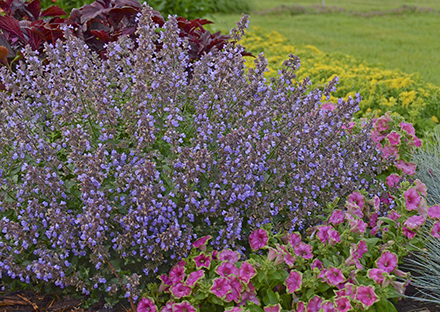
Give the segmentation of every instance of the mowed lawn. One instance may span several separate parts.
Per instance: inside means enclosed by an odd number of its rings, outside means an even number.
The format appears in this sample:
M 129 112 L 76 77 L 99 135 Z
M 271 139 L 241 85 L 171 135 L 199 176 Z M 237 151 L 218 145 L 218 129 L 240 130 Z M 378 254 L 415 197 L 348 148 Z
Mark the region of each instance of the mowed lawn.
M 251 0 L 252 11 L 247 13 L 251 15 L 250 26 L 260 26 L 269 31 L 277 31 L 286 37 L 295 45 L 313 45 L 326 52 L 341 52 L 364 60 L 372 64 L 380 64 L 389 69 L 394 69 L 398 68 L 408 73 L 420 73 L 426 81 L 440 86 L 440 1 L 426 0 L 399 1 L 395 0 L 369 0 L 361 1 L 339 0 L 325 0 L 325 7 L 337 6 L 349 11 L 363 12 L 384 11 L 401 8 L 405 5 L 433 9 L 422 13 L 409 11 L 402 13 L 389 12 L 383 15 L 370 14 L 370 17 L 364 17 L 345 12 L 338 12 L 322 14 L 316 14 L 310 6 L 319 5 L 323 2 L 319 0 L 311 1 Z M 212 30 L 228 31 L 240 18 L 241 14 L 217 14 L 209 17 L 216 23 L 212 25 Z M 292 15 L 287 8 L 295 5 L 301 5 L 307 7 L 307 13 Z M 273 13 L 269 10 L 283 5 L 284 9 Z

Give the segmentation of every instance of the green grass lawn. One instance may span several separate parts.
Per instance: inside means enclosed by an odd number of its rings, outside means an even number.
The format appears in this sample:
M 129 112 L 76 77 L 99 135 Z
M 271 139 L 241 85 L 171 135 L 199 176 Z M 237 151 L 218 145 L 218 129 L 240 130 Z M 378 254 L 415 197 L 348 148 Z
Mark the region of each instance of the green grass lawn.
M 362 17 L 346 13 L 314 14 L 310 13 L 291 16 L 288 12 L 278 13 L 261 14 L 262 10 L 281 6 L 306 5 L 321 4 L 321 0 L 308 1 L 258 0 L 252 0 L 251 26 L 260 26 L 269 31 L 276 30 L 286 37 L 295 45 L 313 45 L 326 52 L 341 52 L 362 59 L 372 64 L 382 64 L 385 68 L 394 69 L 398 68 L 408 73 L 418 72 L 429 82 L 440 86 L 440 1 L 424 0 L 400 1 L 396 0 L 382 1 L 376 0 L 360 1 L 338 0 L 325 0 L 325 6 L 336 6 L 349 10 L 362 12 L 381 11 L 398 8 L 404 5 L 414 5 L 427 8 L 428 7 L 439 11 L 431 13 L 405 13 L 400 15 L 388 14 L 382 16 Z M 215 23 L 211 29 L 227 31 L 241 18 L 239 14 L 228 15 L 222 14 L 217 14 L 211 17 Z

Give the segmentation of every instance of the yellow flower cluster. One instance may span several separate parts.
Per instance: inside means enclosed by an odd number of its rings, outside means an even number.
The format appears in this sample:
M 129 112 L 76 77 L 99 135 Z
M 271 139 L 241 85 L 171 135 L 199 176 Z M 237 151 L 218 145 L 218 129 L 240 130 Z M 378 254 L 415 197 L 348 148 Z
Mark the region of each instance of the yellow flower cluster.
M 252 28 L 240 42 L 249 51 L 256 55 L 263 51 L 268 62 L 269 71 L 265 75 L 274 78 L 289 54 L 294 54 L 299 56 L 301 60 L 301 66 L 297 73 L 298 81 L 308 76 L 313 83 L 313 87 L 323 88 L 335 76 L 339 76 L 339 83 L 337 91 L 332 95 L 330 101 L 336 101 L 341 97 L 345 99 L 358 93 L 363 97 L 357 117 L 361 117 L 376 110 L 379 115 L 389 111 L 399 114 L 414 125 L 418 136 L 423 137 L 426 130 L 431 130 L 439 123 L 440 113 L 440 88 L 426 82 L 417 74 L 407 74 L 397 70 L 390 70 L 368 64 L 361 60 L 339 53 L 326 53 L 313 46 L 294 46 L 283 36 L 277 32 L 267 32 L 260 28 Z M 247 57 L 246 67 L 253 67 L 254 65 L 251 57 Z

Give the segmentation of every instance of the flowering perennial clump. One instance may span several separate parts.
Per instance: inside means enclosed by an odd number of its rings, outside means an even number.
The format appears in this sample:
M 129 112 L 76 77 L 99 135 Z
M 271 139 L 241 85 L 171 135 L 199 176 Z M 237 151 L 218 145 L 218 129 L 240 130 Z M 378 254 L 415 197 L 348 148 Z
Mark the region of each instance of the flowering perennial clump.
M 108 60 L 102 60 L 68 30 L 64 30 L 67 41 L 44 46 L 49 63 L 43 65 L 36 52 L 27 46 L 15 73 L 0 68 L 1 81 L 7 90 L 0 93 L 0 212 L 0 276 L 25 283 L 46 282 L 63 288 L 72 287 L 87 294 L 114 296 L 137 297 L 147 281 L 168 269 L 189 251 L 192 240 L 210 234 L 213 238 L 210 243 L 216 249 L 235 248 L 243 254 L 265 242 L 262 234 L 249 246 L 247 236 L 262 225 L 270 222 L 275 230 L 305 230 L 305 225 L 316 223 L 316 217 L 327 203 L 361 188 L 372 194 L 380 194 L 383 186 L 374 178 L 388 163 L 380 155 L 370 138 L 371 121 L 351 129 L 349 124 L 360 102 L 359 97 L 321 107 L 321 98 L 330 96 L 337 82 L 335 78 L 323 91 L 308 90 L 309 80 L 294 82 L 299 59 L 291 55 L 278 77 L 268 83 L 264 77 L 267 62 L 261 54 L 255 61 L 255 68 L 246 72 L 242 47 L 229 42 L 219 54 L 208 53 L 195 62 L 190 62 L 186 41 L 180 37 L 176 19 L 172 17 L 159 30 L 153 21 L 151 8 L 145 7 L 139 17 L 137 48 L 127 35 L 108 45 Z M 245 16 L 231 34 L 233 41 L 239 41 L 247 24 Z M 294 247 L 306 259 L 311 256 L 309 247 L 301 243 Z M 212 266 L 209 258 L 202 256 L 196 260 L 200 268 Z M 232 274 L 234 268 L 225 266 L 218 271 L 225 276 Z M 180 286 L 174 290 L 183 298 L 189 289 Z M 329 241 L 336 244 L 338 237 L 329 230 Z M 223 259 L 236 259 L 236 254 L 222 253 Z M 217 281 L 219 292 L 223 291 L 224 276 Z M 200 277 L 197 272 L 190 279 L 194 282 Z M 162 49 L 156 50 L 155 42 L 161 42 Z M 192 78 L 188 78 L 188 68 L 192 69 Z M 183 272 L 176 271 L 176 280 Z

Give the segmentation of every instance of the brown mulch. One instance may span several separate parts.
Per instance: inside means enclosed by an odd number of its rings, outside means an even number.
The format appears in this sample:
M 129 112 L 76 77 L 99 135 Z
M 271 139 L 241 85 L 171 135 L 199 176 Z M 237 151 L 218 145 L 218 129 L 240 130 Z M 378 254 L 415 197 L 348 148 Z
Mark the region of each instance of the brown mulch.
M 104 303 L 98 303 L 87 310 L 80 308 L 81 303 L 81 299 L 74 299 L 67 297 L 62 298 L 52 295 L 41 295 L 30 290 L 28 291 L 17 291 L 12 293 L 0 295 L 0 312 L 134 312 L 127 306 L 120 306 L 115 308 L 107 309 L 103 308 Z M 409 299 L 401 299 L 396 306 L 398 312 L 440 312 L 440 306 L 435 304 Z M 407 289 L 407 294 L 411 296 L 415 294 L 416 290 L 410 285 Z

